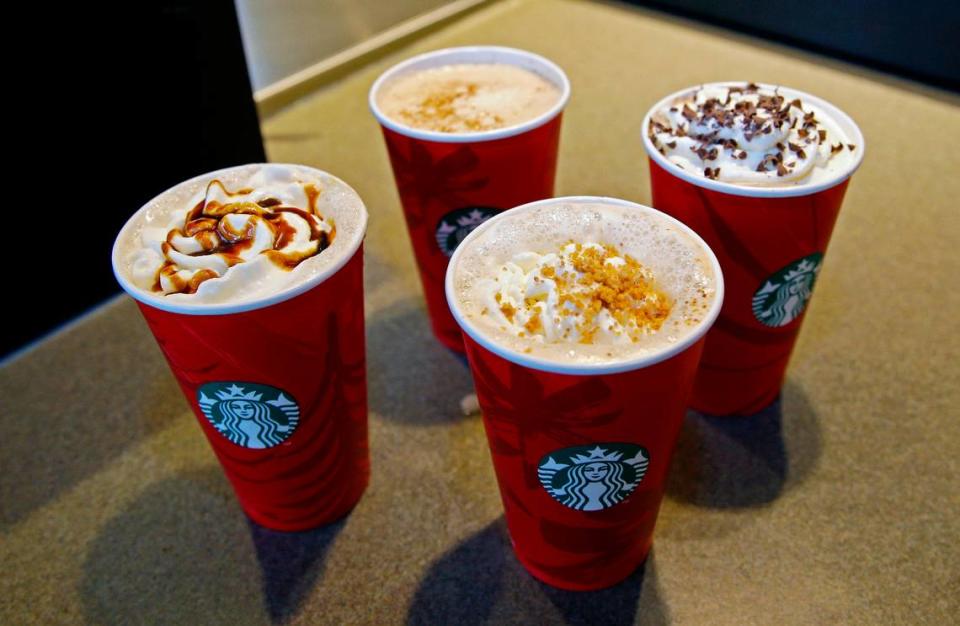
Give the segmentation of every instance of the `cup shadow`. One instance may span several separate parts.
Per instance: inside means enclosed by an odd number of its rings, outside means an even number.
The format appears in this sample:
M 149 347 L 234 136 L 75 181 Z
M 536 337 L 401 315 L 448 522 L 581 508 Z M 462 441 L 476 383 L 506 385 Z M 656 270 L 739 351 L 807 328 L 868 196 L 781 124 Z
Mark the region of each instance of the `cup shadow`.
M 5 471 L 0 472 L 0 532 L 13 525 L 120 456 L 125 450 L 190 411 L 153 337 L 131 299 L 123 298 L 103 306 L 84 320 L 81 327 L 68 329 L 45 340 L 42 344 L 4 365 L 0 382 L 0 418 L 5 436 L 0 439 L 0 453 Z
M 669 613 L 658 595 L 653 552 L 641 567 L 628 578 L 611 588 L 588 592 L 574 592 L 557 589 L 539 581 L 529 574 L 514 557 L 504 519 L 501 517 L 447 553 L 433 564 L 419 586 L 407 615 L 406 623 L 410 626 L 444 623 L 472 626 L 489 623 L 550 624 L 592 625 L 599 624 L 669 623 Z
M 123 512 L 108 522 L 92 543 L 84 564 L 79 589 L 88 623 L 118 624 L 139 623 L 162 624 L 208 623 L 284 623 L 293 618 L 323 572 L 325 558 L 344 521 L 303 533 L 281 533 L 260 527 L 245 518 L 228 483 L 217 466 L 203 470 L 182 474 L 151 486 Z
M 282 532 L 270 530 L 248 520 L 250 531 L 263 578 L 263 590 L 266 607 L 272 623 L 284 623 L 294 616 L 314 587 L 322 572 L 327 551 L 345 525 L 345 518 L 321 528 L 299 532 Z
M 802 481 L 814 469 L 821 452 L 821 439 L 818 419 L 803 389 L 795 383 L 788 381 L 777 399 L 769 406 L 754 415 L 738 417 L 708 416 L 692 410 L 688 412 L 675 450 L 667 486 L 667 497 L 700 506 L 719 509 L 742 508 L 765 505 L 777 499 L 785 489 Z
M 367 321 L 368 399 L 372 410 L 386 419 L 417 425 L 437 425 L 464 418 L 459 400 L 475 391 L 465 357 L 442 346 L 433 336 L 425 308 L 420 300 L 409 299 L 400 302 L 378 313 Z

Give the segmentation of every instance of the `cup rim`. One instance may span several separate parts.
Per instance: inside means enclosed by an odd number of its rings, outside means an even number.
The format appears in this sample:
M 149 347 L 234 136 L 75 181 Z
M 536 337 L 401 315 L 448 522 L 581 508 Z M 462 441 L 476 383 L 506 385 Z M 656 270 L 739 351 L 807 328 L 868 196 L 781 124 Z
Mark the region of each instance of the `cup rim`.
M 772 187 L 750 186 L 720 181 L 716 181 L 692 174 L 678 167 L 657 150 L 649 137 L 647 132 L 652 116 L 677 98 L 699 88 L 708 87 L 721 87 L 746 84 L 748 81 L 719 81 L 687 87 L 674 92 L 663 98 L 649 109 L 643 119 L 641 130 L 641 137 L 644 148 L 649 158 L 673 175 L 699 187 L 731 195 L 746 197 L 791 197 L 811 195 L 833 187 L 850 178 L 862 163 L 866 148 L 865 139 L 860 129 L 850 116 L 834 105 L 818 97 L 797 89 L 765 83 L 756 83 L 760 88 L 777 89 L 788 98 L 798 97 L 802 100 L 809 101 L 820 108 L 826 110 L 843 130 L 850 133 L 852 141 L 857 148 L 853 161 L 849 166 L 816 185 L 799 185 Z
M 531 202 L 505 211 L 491 218 L 472 231 L 457 247 L 449 262 L 445 278 L 445 293 L 451 313 L 464 333 L 487 350 L 515 364 L 544 372 L 573 375 L 599 375 L 620 373 L 645 368 L 676 356 L 695 344 L 707 333 L 719 315 L 724 300 L 724 280 L 719 261 L 707 243 L 693 230 L 678 220 L 654 208 L 623 199 L 601 196 L 566 196 Z M 455 295 L 454 280 L 454 270 L 463 251 L 469 247 L 472 241 L 499 221 L 519 212 L 531 211 L 540 206 L 559 203 L 587 203 L 612 205 L 626 207 L 655 215 L 693 239 L 705 253 L 715 277 L 715 294 L 710 309 L 696 327 L 681 340 L 659 351 L 612 363 L 566 364 L 528 354 L 500 345 L 489 339 L 470 321 L 462 313 Z
M 263 308 L 289 300 L 308 291 L 327 280 L 350 261 L 362 244 L 367 229 L 368 213 L 359 195 L 353 188 L 341 179 L 323 170 L 305 165 L 284 163 L 251 163 L 223 168 L 202 174 L 177 184 L 158 194 L 134 212 L 117 234 L 111 253 L 111 260 L 114 276 L 125 292 L 139 302 L 159 310 L 188 315 L 222 315 L 246 312 Z M 206 179 L 212 179 L 245 168 L 269 166 L 284 167 L 314 172 L 334 179 L 359 197 L 362 213 L 358 227 L 338 260 L 309 279 L 277 292 L 257 298 L 228 303 L 188 303 L 172 302 L 162 297 L 144 291 L 132 283 L 120 268 L 122 262 L 119 243 L 129 231 L 136 226 L 137 218 L 146 208 L 167 194 L 182 187 L 196 184 Z
M 570 80 L 559 65 L 540 55 L 525 50 L 503 46 L 484 45 L 452 47 L 435 50 L 417 55 L 392 66 L 381 74 L 372 85 L 368 94 L 368 106 L 375 117 L 382 126 L 407 137 L 440 143 L 472 143 L 498 140 L 518 135 L 542 126 L 556 118 L 566 108 L 571 92 Z M 532 69 L 513 61 L 524 59 L 532 66 L 539 66 L 543 71 L 532 70 L 561 89 L 561 96 L 551 108 L 537 117 L 517 125 L 482 132 L 449 133 L 414 128 L 397 122 L 386 116 L 377 104 L 377 96 L 384 85 L 401 74 L 416 69 L 436 66 L 438 57 L 465 57 L 476 60 L 458 59 L 452 62 L 466 63 L 497 62 Z

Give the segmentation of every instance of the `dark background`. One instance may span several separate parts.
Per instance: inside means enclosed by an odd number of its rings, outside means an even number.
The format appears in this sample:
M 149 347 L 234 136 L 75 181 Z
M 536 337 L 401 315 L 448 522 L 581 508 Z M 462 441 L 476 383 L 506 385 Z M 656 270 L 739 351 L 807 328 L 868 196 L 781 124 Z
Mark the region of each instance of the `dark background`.
M 114 6 L 83 3 L 72 9 L 36 7 L 22 25 L 24 44 L 7 51 L 21 96 L 13 99 L 12 132 L 19 180 L 7 186 L 7 201 L 28 204 L 31 214 L 5 223 L 8 229 L 19 229 L 5 253 L 15 266 L 16 284 L 8 284 L 6 302 L 16 301 L 12 323 L 4 323 L 0 354 L 15 350 L 120 291 L 112 273 L 110 256 L 114 238 L 127 219 L 148 200 L 178 182 L 220 167 L 265 160 L 235 9 L 232 0 L 139 0 Z M 39 66 L 22 63 L 22 59 L 42 56 L 51 58 Z
M 36 3 L 15 23 L 5 44 L 10 78 L 6 102 L 12 111 L 7 147 L 16 165 L 6 193 L 6 308 L 11 311 L 0 338 L 0 356 L 21 347 L 118 292 L 109 262 L 114 236 L 132 213 L 156 194 L 178 182 L 220 167 L 265 160 L 235 9 L 232 0 L 147 0 L 115 6 L 85 4 L 66 9 Z M 960 85 L 960 4 L 940 2 L 907 3 L 888 0 L 811 0 L 785 4 L 752 0 L 670 0 L 633 2 L 637 4 L 831 56 L 956 91 Z
M 903 0 L 802 0 L 791 2 L 743 0 L 629 0 L 629 2 L 804 49 L 825 54 L 880 70 L 957 91 L 960 82 L 960 3 L 934 0 L 907 1 Z

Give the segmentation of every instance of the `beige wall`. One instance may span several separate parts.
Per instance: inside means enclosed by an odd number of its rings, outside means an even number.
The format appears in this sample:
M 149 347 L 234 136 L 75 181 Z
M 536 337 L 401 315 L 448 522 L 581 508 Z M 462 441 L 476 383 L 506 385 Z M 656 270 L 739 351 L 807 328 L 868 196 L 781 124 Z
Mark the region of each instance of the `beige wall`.
M 352 46 L 403 21 L 422 14 L 448 3 L 442 0 L 236 0 L 247 59 L 254 90 L 258 90 L 334 54 Z

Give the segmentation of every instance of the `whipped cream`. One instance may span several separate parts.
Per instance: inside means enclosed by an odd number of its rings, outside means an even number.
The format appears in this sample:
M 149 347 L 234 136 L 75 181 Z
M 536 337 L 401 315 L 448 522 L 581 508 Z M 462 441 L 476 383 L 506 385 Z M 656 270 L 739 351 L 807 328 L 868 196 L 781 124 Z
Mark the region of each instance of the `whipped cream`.
M 177 293 L 195 294 L 204 282 L 226 276 L 234 266 L 244 263 L 270 263 L 282 270 L 288 270 L 329 246 L 335 228 L 317 212 L 315 204 L 322 191 L 319 181 L 303 181 L 283 169 L 264 168 L 238 188 L 230 189 L 219 179 L 212 179 L 203 191 L 192 198 L 181 215 L 173 214 L 165 227 L 144 228 L 141 234 L 143 248 L 134 253 L 131 273 L 134 284 L 142 289 L 167 294 Z
M 292 165 L 253 165 L 227 169 L 186 182 L 158 196 L 136 214 L 118 237 L 114 258 L 117 272 L 138 290 L 171 303 L 222 304 L 237 303 L 273 295 L 322 272 L 337 259 L 326 259 L 332 247 L 334 257 L 343 256 L 339 240 L 346 231 L 345 247 L 351 248 L 362 231 L 367 216 L 358 195 L 343 182 L 319 170 Z
M 654 284 L 652 272 L 628 255 L 622 255 L 615 246 L 593 243 L 580 244 L 570 242 L 554 253 L 521 252 L 500 266 L 496 279 L 487 280 L 482 292 L 485 303 L 484 311 L 498 324 L 511 327 L 518 337 L 529 336 L 548 342 L 565 342 L 589 344 L 630 344 L 640 340 L 642 336 L 657 332 L 670 312 L 673 303 Z
M 616 365 L 640 357 L 667 353 L 701 331 L 718 309 L 723 280 L 709 250 L 689 229 L 655 210 L 612 198 L 558 198 L 518 207 L 494 217 L 471 233 L 454 254 L 447 276 L 447 295 L 455 316 L 492 344 L 562 365 Z
M 748 83 L 703 85 L 673 100 L 652 115 L 646 131 L 654 147 L 672 163 L 686 171 L 712 180 L 750 186 L 792 186 L 818 183 L 853 165 L 858 147 L 825 109 L 784 88 Z
M 551 109 L 561 97 L 561 91 L 557 86 L 535 73 L 509 64 L 456 64 L 426 69 L 399 76 L 385 85 L 378 96 L 378 105 L 387 117 L 412 128 L 449 133 L 482 132 L 521 124 L 537 117 Z

